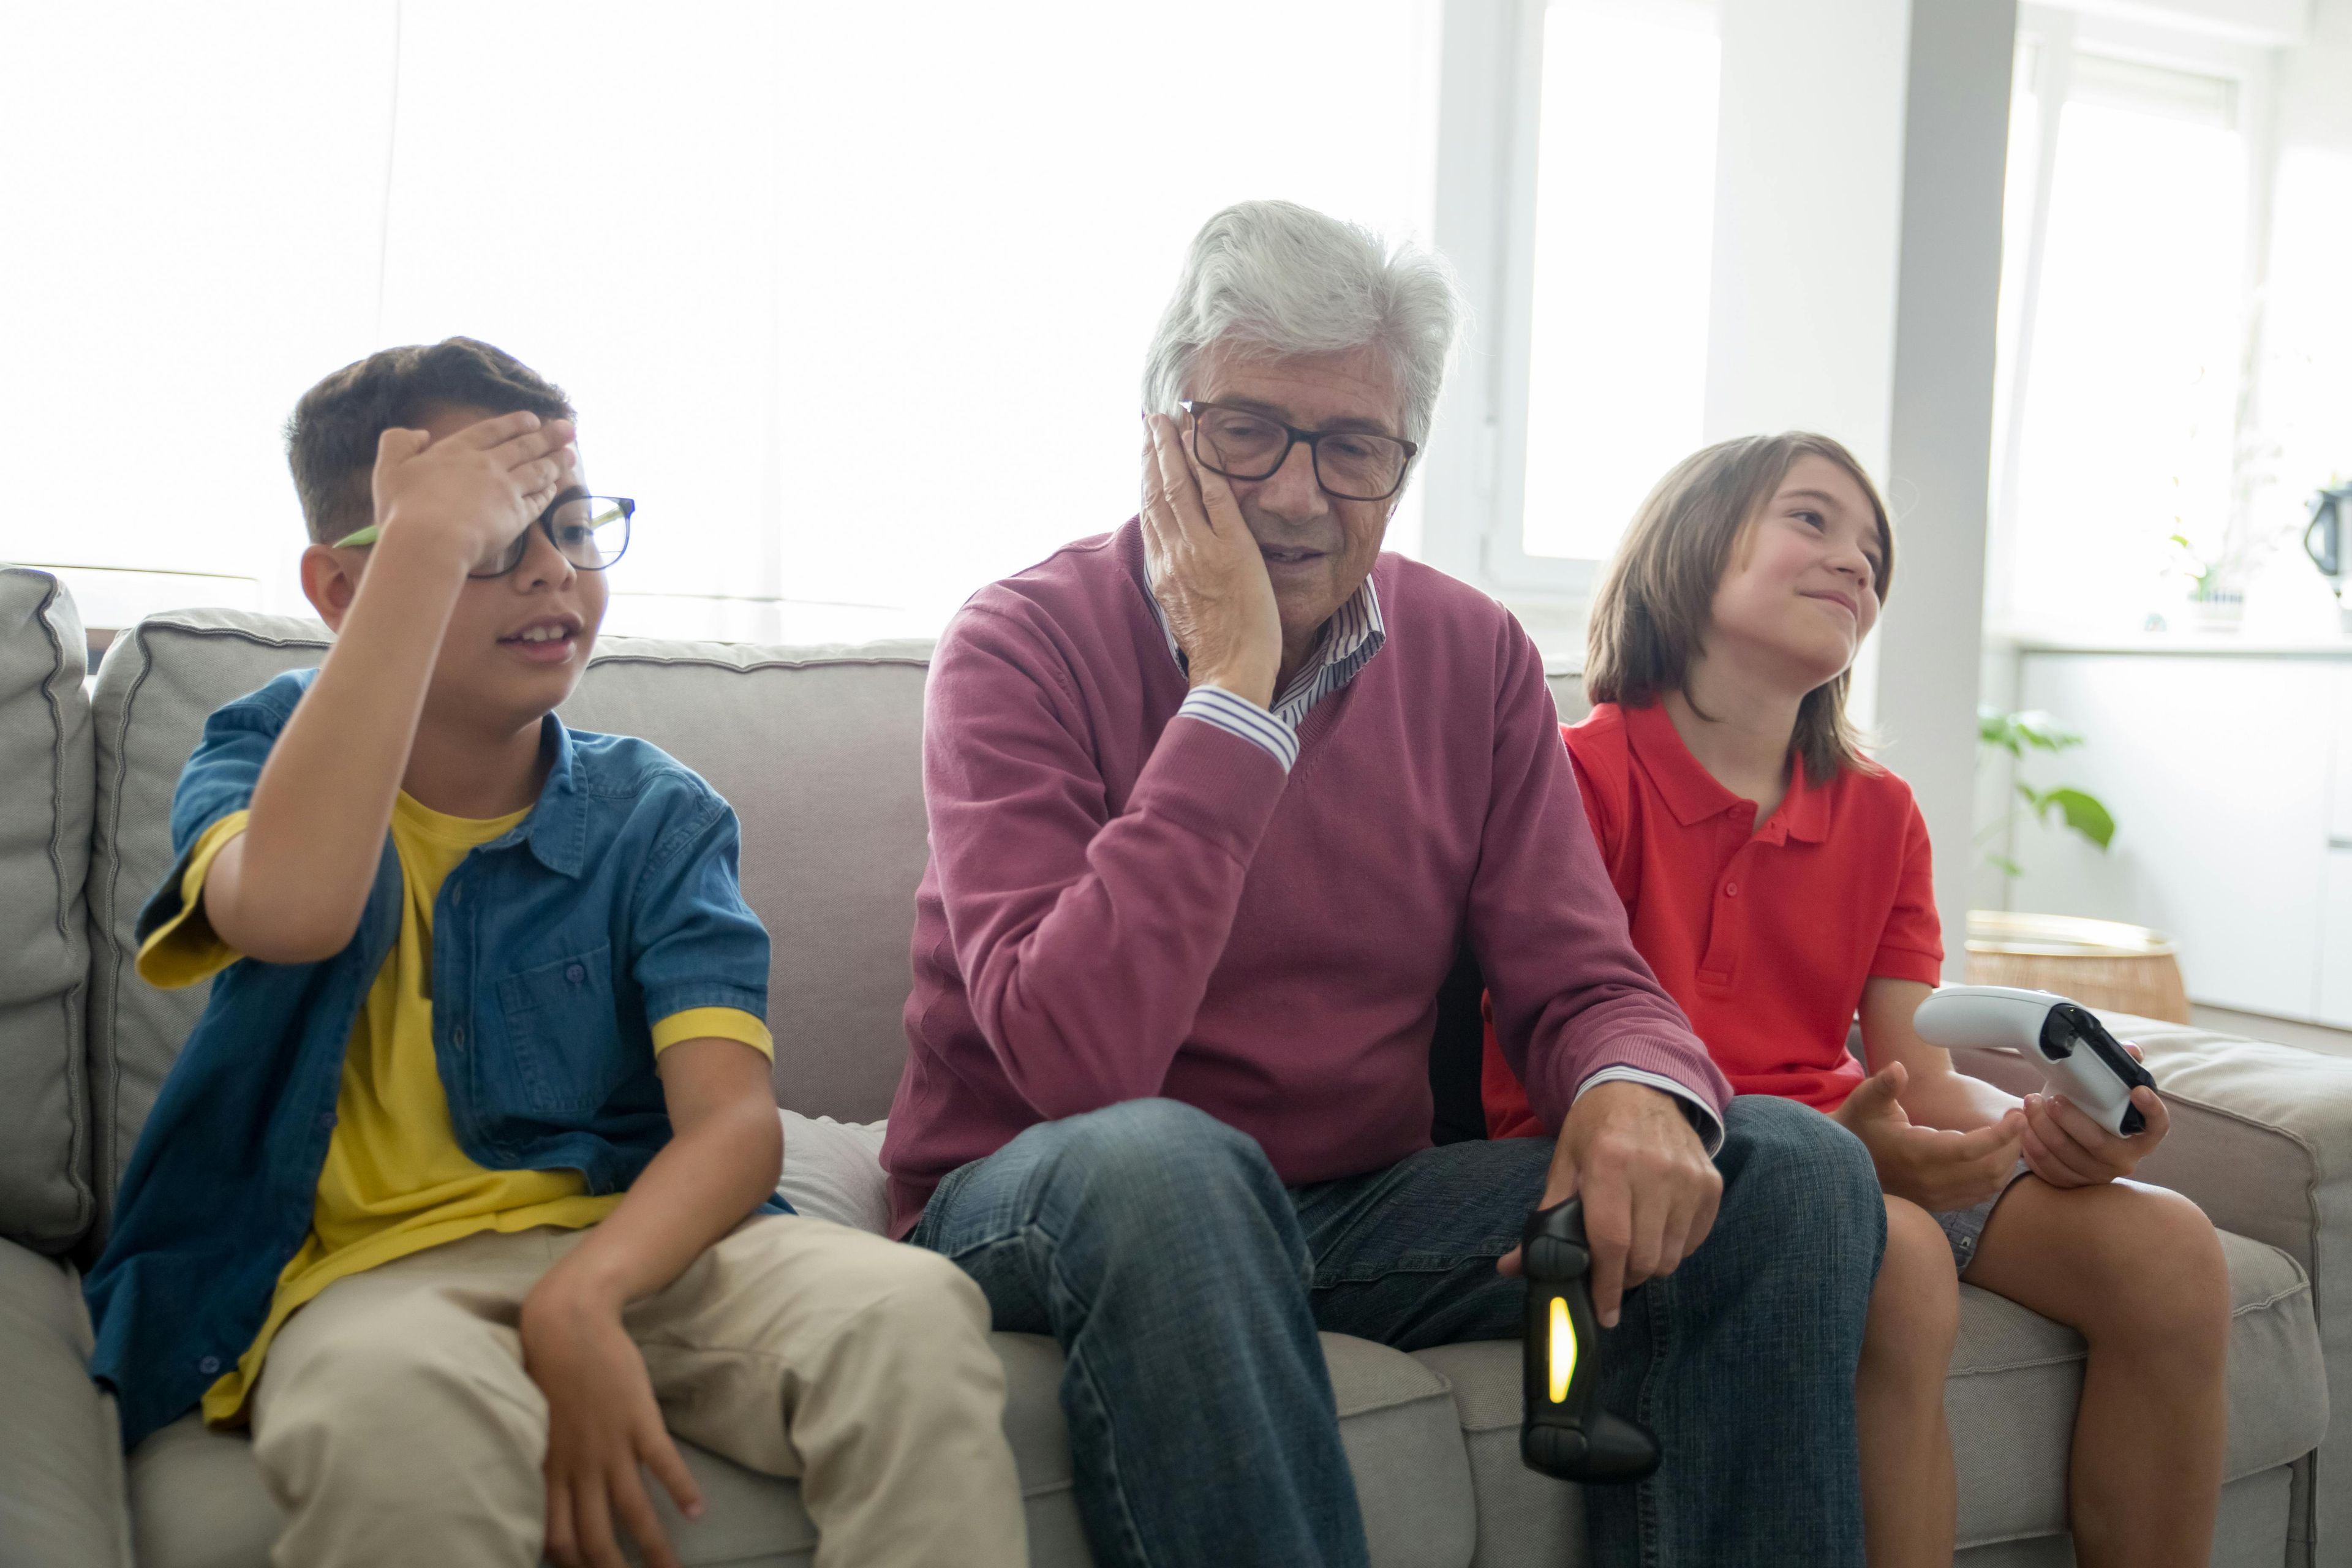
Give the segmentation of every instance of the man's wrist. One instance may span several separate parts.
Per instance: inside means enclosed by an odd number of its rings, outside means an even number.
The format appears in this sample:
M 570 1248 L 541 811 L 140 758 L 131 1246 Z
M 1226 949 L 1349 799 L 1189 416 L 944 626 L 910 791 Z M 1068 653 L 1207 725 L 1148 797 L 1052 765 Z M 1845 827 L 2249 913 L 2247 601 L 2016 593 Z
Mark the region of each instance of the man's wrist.
M 1272 705 L 1276 670 L 1272 666 L 1261 669 L 1242 664 L 1210 666 L 1193 660 L 1191 668 L 1191 687 L 1194 689 L 1212 685 L 1270 710 Z
M 1713 1106 L 1689 1087 L 1662 1074 L 1623 1064 L 1597 1070 L 1580 1084 L 1571 1103 L 1571 1115 L 1575 1104 L 1597 1090 L 1638 1087 L 1661 1097 L 1676 1108 L 1710 1158 L 1723 1142 L 1723 1125 Z

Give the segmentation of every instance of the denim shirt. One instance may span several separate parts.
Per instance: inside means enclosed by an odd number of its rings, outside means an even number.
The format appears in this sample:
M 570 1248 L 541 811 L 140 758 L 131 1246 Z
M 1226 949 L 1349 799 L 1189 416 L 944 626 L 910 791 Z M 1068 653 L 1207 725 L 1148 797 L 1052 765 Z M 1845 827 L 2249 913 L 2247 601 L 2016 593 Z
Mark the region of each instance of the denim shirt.
M 467 1156 L 488 1169 L 577 1169 L 592 1195 L 625 1189 L 672 1135 L 651 1041 L 651 1023 L 691 1008 L 722 1005 L 765 1018 L 770 942 L 737 884 L 738 826 L 733 811 L 699 776 L 645 741 L 571 731 L 551 715 L 543 723 L 551 766 L 533 812 L 507 835 L 470 851 L 440 888 L 433 919 L 433 1044 L 457 1139 Z M 96 1332 L 91 1375 L 118 1394 L 125 1448 L 191 1409 L 259 1331 L 282 1268 L 304 1242 L 331 1134 L 346 1050 L 359 1008 L 400 932 L 403 878 L 388 835 L 355 938 L 336 956 L 306 965 L 238 960 L 215 980 L 209 1004 L 163 1085 L 121 1181 L 109 1243 L 85 1284 Z M 210 824 L 248 805 L 264 762 L 317 671 L 292 672 L 214 712 L 177 786 L 171 820 L 177 865 L 138 918 L 141 941 L 181 912 L 185 859 Z

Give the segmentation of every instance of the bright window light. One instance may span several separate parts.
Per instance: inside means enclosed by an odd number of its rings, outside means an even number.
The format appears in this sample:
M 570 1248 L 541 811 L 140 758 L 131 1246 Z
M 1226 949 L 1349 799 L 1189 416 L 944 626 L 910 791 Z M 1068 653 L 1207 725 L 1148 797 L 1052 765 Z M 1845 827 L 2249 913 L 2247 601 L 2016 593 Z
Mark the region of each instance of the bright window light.
M 2305 573 L 2299 544 L 2313 492 L 2352 481 L 2352 297 L 2346 284 L 2347 258 L 2352 258 L 2352 154 L 2330 147 L 2290 146 L 2282 158 L 2276 181 L 2264 308 L 2257 469 L 2252 498 L 2252 535 L 2283 542 L 2290 573 Z
M 291 570 L 301 535 L 277 433 L 298 395 L 320 375 L 379 346 L 465 333 L 496 342 L 562 383 L 579 405 L 591 479 L 642 504 L 608 626 L 679 635 L 843 638 L 933 631 L 973 588 L 1129 516 L 1138 504 L 1142 354 L 1192 234 L 1213 211 L 1237 199 L 1279 195 L 1425 242 L 1433 197 L 1439 0 L 1199 0 L 1179 12 L 1070 0 L 998 5 L 782 6 L 736 0 L 671 8 L 606 0 L 541 9 L 460 0 L 279 3 L 144 8 L 135 27 L 71 6 L 11 8 L 0 23 L 0 136 L 42 155 L 0 160 L 11 297 L 44 304 L 11 359 L 43 371 L 0 380 L 13 453 L 11 531 L 36 519 L 38 548 L 0 538 L 0 555 L 251 576 L 267 608 L 303 609 Z M 1391 537 L 1410 548 L 1419 529 L 1412 502 Z
M 2014 611 L 2031 624 L 2135 623 L 2149 607 L 2182 595 L 2161 582 L 2168 535 L 2183 534 L 2210 560 L 2230 528 L 2244 328 L 2247 155 L 2230 81 L 2077 53 L 2059 124 L 2042 268 L 2014 462 Z M 2012 137 L 2012 148 L 2027 157 L 2033 142 Z M 2025 244 L 2025 228 L 2011 227 L 2010 245 Z M 2021 118 L 2037 110 L 2031 97 L 2018 105 Z
M 1665 470 L 1702 443 L 1720 58 L 1714 6 L 1670 0 L 1553 0 L 1545 26 L 1523 544 L 1528 553 L 1597 561 L 1611 553 L 1638 504 Z

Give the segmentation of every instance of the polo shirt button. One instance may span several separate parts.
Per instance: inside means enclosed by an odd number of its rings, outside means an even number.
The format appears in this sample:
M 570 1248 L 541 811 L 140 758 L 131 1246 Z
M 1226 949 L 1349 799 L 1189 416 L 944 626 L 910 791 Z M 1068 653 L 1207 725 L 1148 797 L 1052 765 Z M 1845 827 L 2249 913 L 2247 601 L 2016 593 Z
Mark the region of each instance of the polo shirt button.
M 1736 898 L 1739 892 L 1739 885 L 1736 882 L 1727 883 L 1725 890 L 1726 896 Z
M 575 963 L 569 965 L 564 972 L 567 982 L 575 985 L 582 984 L 585 976 L 585 971 L 583 965 Z
M 337 1120 L 336 1114 L 332 1112 L 320 1113 L 318 1119 L 318 1125 L 322 1129 L 331 1129 L 336 1125 Z
M 467 1032 L 462 1025 L 453 1026 L 451 1033 L 452 1042 L 455 1048 L 462 1052 L 466 1047 Z
M 197 1364 L 197 1370 L 206 1376 L 215 1375 L 220 1372 L 222 1364 L 220 1359 L 215 1356 L 208 1355 L 202 1358 Z

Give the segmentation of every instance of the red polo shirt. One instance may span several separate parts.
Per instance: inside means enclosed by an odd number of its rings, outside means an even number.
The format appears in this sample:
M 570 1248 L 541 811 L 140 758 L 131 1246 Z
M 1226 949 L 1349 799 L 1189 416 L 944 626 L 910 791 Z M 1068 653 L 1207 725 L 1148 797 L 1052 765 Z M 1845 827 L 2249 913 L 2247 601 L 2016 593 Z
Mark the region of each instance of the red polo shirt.
M 1601 703 L 1580 723 L 1562 728 L 1590 821 L 1639 950 L 1738 1093 L 1780 1095 L 1833 1110 L 1864 1075 L 1846 1045 L 1865 980 L 1877 975 L 1937 984 L 1942 958 L 1927 833 L 1907 784 L 1892 773 L 1844 770 L 1826 784 L 1811 784 L 1798 768 L 1785 799 L 1760 828 L 1753 826 L 1756 807 L 1715 779 L 1687 751 L 1663 706 L 1629 710 Z M 1496 1138 L 1543 1132 L 1489 1031 L 1482 1078 L 1488 1128 Z

